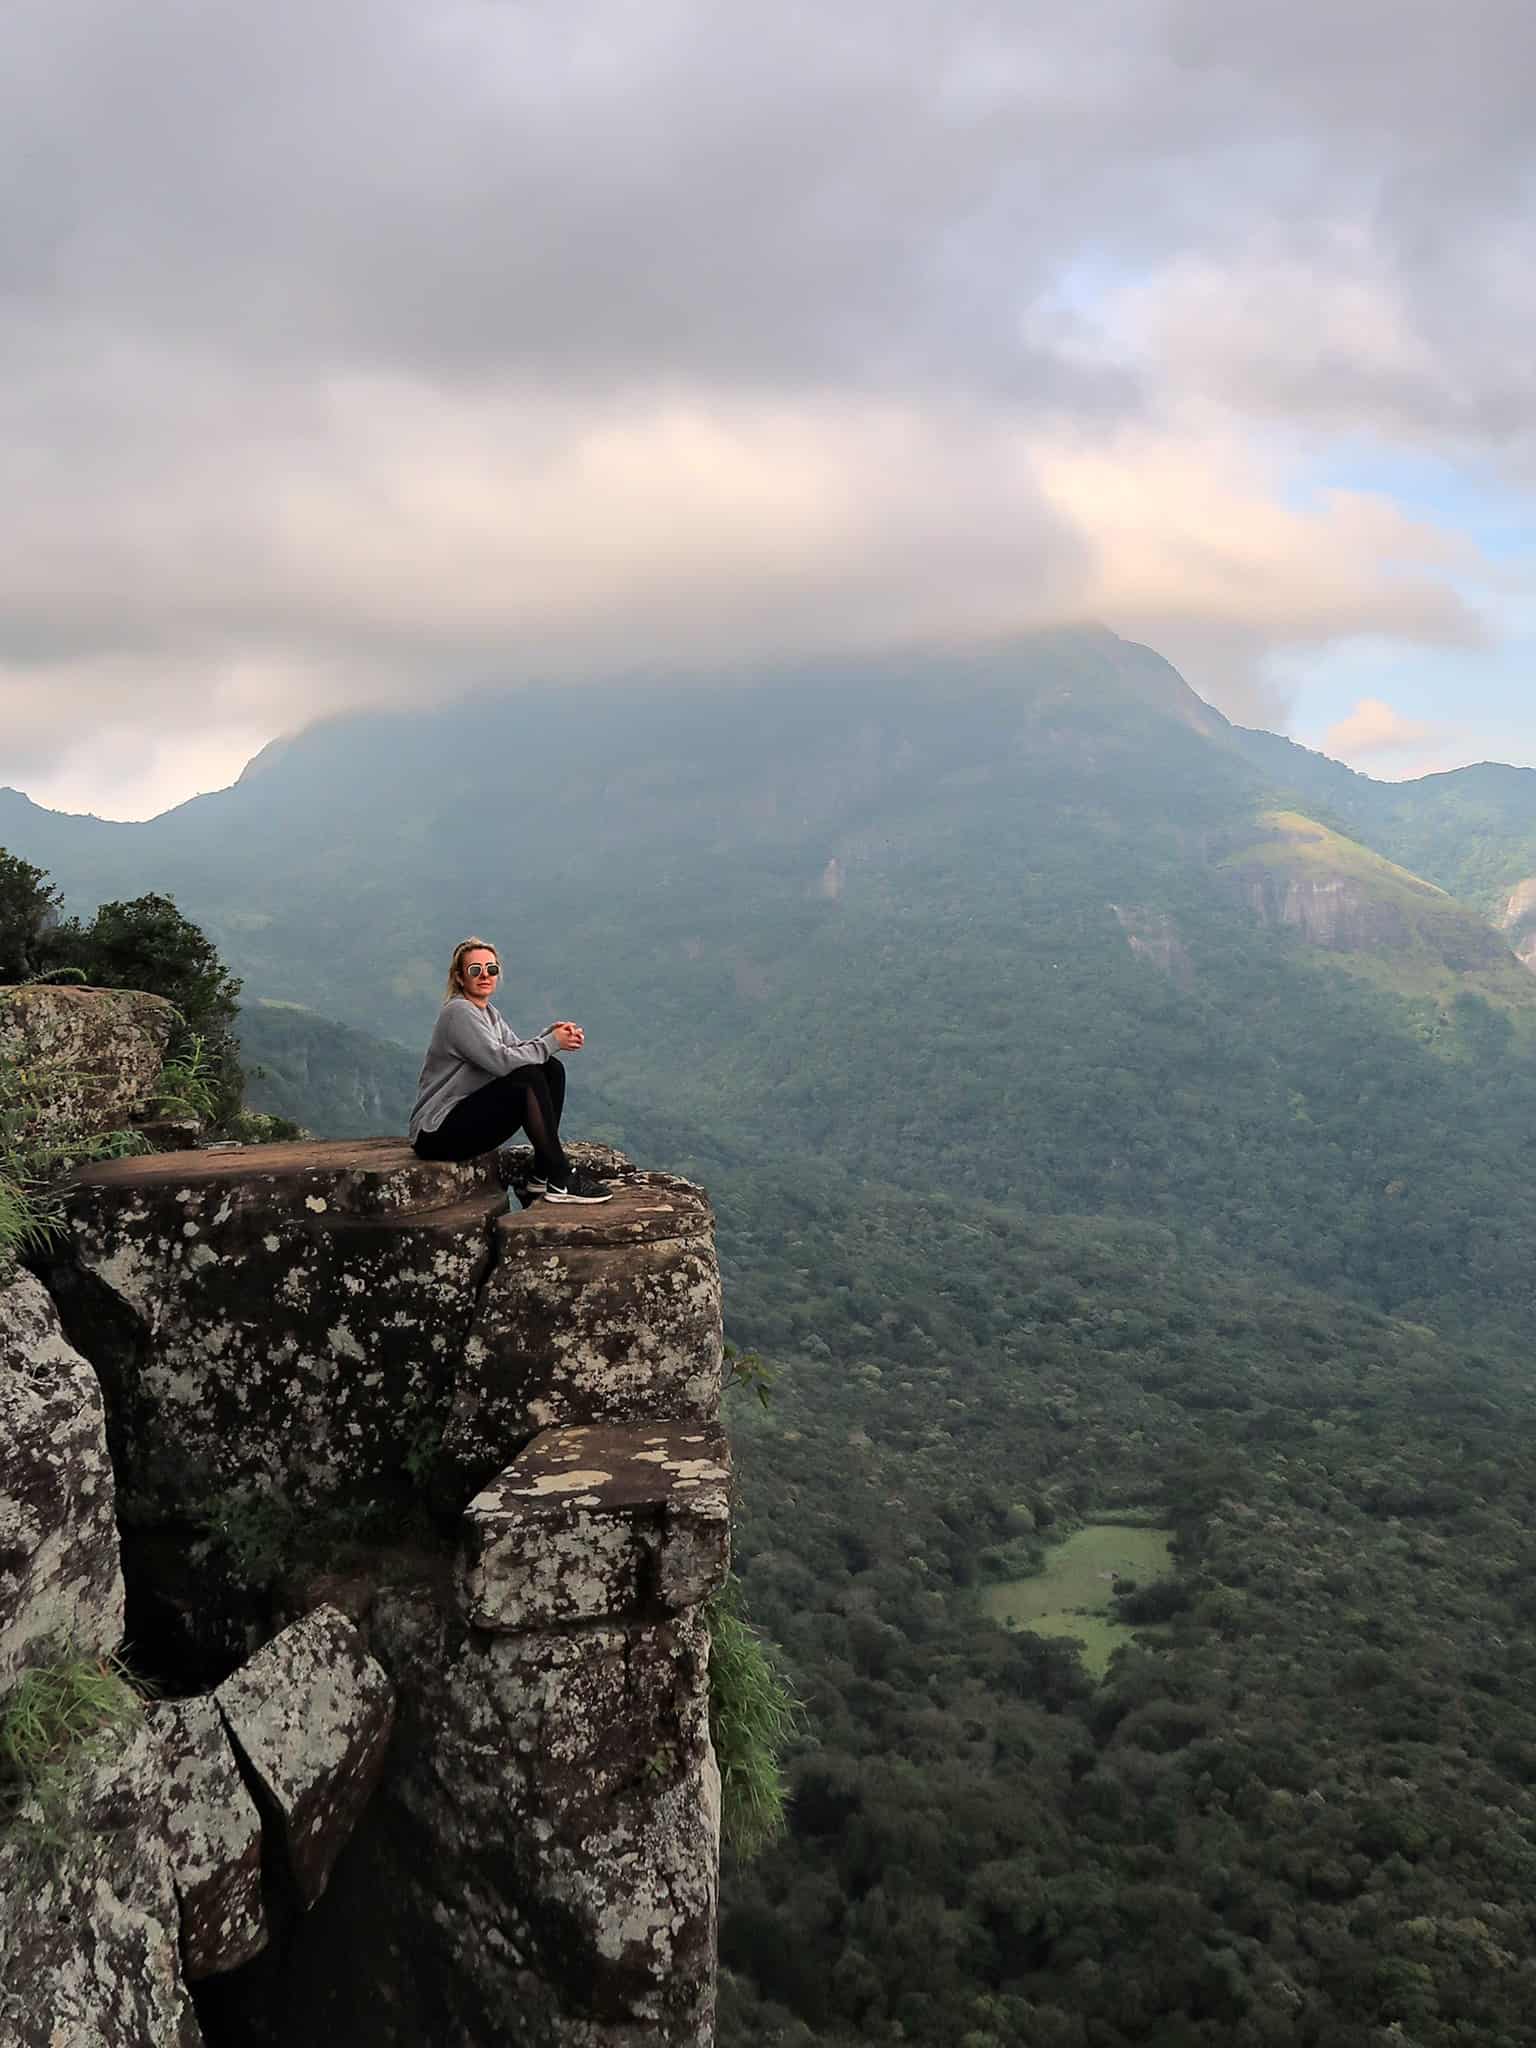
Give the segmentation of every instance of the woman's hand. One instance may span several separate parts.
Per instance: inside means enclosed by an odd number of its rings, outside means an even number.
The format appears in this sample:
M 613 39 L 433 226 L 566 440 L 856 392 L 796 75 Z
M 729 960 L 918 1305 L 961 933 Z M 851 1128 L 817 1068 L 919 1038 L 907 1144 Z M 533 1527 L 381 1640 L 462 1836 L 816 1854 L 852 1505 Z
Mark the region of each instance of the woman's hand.
M 550 1027 L 561 1050 L 572 1051 L 580 1049 L 584 1044 L 585 1035 L 582 1027 L 571 1021 L 557 1021 Z

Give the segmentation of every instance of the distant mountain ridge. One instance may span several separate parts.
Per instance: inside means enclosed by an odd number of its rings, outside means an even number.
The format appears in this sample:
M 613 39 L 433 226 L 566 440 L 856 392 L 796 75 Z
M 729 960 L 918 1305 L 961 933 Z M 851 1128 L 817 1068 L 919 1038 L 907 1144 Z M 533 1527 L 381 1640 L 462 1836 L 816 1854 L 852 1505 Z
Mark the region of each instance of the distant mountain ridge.
M 1230 726 L 1154 651 L 1097 629 L 1047 634 L 984 649 L 779 668 L 710 686 L 662 681 L 481 695 L 439 710 L 338 716 L 268 745 L 234 785 L 137 824 L 48 812 L 13 790 L 0 790 L 0 843 L 49 868 L 73 909 L 151 888 L 166 890 L 213 933 L 258 996 L 335 1009 L 311 963 L 333 947 L 342 904 L 390 969 L 355 978 L 385 1035 L 415 1038 L 425 1015 L 445 931 L 486 924 L 504 890 L 543 886 L 584 880 L 593 892 L 613 887 L 616 864 L 653 863 L 669 898 L 688 893 L 677 870 L 697 860 L 781 868 L 809 849 L 818 874 L 857 871 L 872 847 L 897 848 L 943 827 L 943 811 L 982 810 L 1012 776 L 1033 800 L 1068 800 L 1075 781 L 1111 784 L 1122 811 L 1137 767 L 1179 772 L 1164 790 L 1162 826 L 1179 830 L 1180 785 L 1199 784 L 1194 816 L 1218 806 L 1239 838 L 1268 811 L 1294 813 L 1437 885 L 1535 954 L 1536 850 L 1536 771 L 1479 766 L 1409 784 L 1382 784 L 1277 736 Z M 1387 883 L 1336 843 L 1355 898 Z M 1319 887 L 1317 847 L 1294 844 L 1300 898 Z M 1053 789 L 1028 772 L 1030 753 L 1062 771 Z M 1266 865 L 1285 869 L 1285 851 L 1270 845 Z
M 1381 853 L 1497 919 L 1515 888 L 1536 873 L 1536 770 L 1495 763 L 1481 763 L 1404 782 L 1381 782 L 1277 735 L 1235 727 L 1233 735 L 1244 754 L 1279 790 L 1294 793 L 1301 807 L 1321 815 Z

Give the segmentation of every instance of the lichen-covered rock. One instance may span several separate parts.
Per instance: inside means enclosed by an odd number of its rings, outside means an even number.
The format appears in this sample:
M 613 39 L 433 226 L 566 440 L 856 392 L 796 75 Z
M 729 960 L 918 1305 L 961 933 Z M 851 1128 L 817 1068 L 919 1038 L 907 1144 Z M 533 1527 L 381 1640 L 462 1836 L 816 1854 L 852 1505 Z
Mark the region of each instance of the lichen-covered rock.
M 485 1283 L 479 1316 L 468 1343 L 443 1448 L 466 1499 L 504 1464 L 509 1451 L 543 1428 L 557 1423 L 711 1418 L 718 1410 L 722 1348 L 720 1283 L 709 1203 L 701 1190 L 669 1175 L 641 1174 L 619 1184 L 611 1202 L 591 1209 L 538 1203 L 497 1223 L 496 1261 Z
M 108 1162 L 83 1169 L 71 1194 L 72 1242 L 50 1277 L 75 1340 L 98 1367 L 113 1400 L 124 1483 L 168 1508 L 185 1507 L 193 1495 L 278 1493 L 302 1506 L 405 1497 L 435 1444 L 491 1253 L 491 1221 L 506 1208 L 490 1162 L 461 1166 L 420 1162 L 403 1142 L 375 1141 L 281 1145 Z
M 707 1635 L 696 1608 L 726 1568 L 725 1449 L 717 1433 L 721 1315 L 710 1211 L 700 1191 L 661 1175 L 630 1175 L 597 1211 L 538 1204 L 510 1216 L 496 1178 L 507 1162 L 428 1166 L 396 1142 L 215 1151 L 90 1167 L 78 1177 L 72 1240 L 49 1275 L 66 1327 L 106 1384 L 116 1452 L 136 1494 L 130 1561 L 170 1615 L 203 1611 L 194 1534 L 241 1512 L 241 1499 L 275 1490 L 303 1509 L 414 1501 L 424 1468 L 455 1518 L 482 1485 L 516 1466 L 511 1484 L 478 1508 L 460 1558 L 416 1517 L 387 1550 L 289 1560 L 276 1586 L 227 1611 L 221 1651 L 237 1657 L 284 1613 L 302 1615 L 220 1684 L 228 1663 L 200 1666 L 266 1820 L 269 1911 L 273 1852 L 284 1834 L 293 1881 L 281 1932 L 247 1967 L 202 1980 L 198 1996 L 210 2029 L 249 2048 L 420 2048 L 424 2040 L 528 2048 L 708 2048 L 712 2035 L 720 1787 L 708 1736 Z M 434 1430 L 453 1404 L 449 1444 L 433 1468 Z
M 713 2040 L 720 1783 L 708 1732 L 708 1634 L 695 1615 L 641 1627 L 588 1626 L 516 1635 L 454 1634 L 422 1595 L 381 1591 L 373 1613 L 375 1648 L 414 1696 L 405 1753 L 384 1794 L 418 1852 L 400 1878 L 411 1922 L 432 1931 L 433 1984 L 444 2009 L 443 2039 L 504 2042 L 514 2048 L 611 2048 L 648 2039 L 659 2048 L 708 2048 Z
M 107 1445 L 101 1391 L 88 1363 L 65 1341 L 53 1303 L 38 1279 L 22 1273 L 0 1292 L 0 1694 L 41 1644 L 51 1641 L 88 1653 L 114 1651 L 123 1636 L 124 1596 L 114 1504 L 114 1478 Z
M 729 1565 L 729 1467 L 724 1435 L 713 1425 L 652 1423 L 571 1427 L 543 1432 L 472 1502 L 464 1517 L 463 1582 L 467 1616 L 475 1626 L 495 1630 L 523 1630 L 585 1620 L 637 1617 L 655 1610 L 680 1611 L 699 1604 L 723 1584 Z
M 183 1969 L 190 1980 L 237 1968 L 262 1950 L 268 1938 L 261 1883 L 262 1828 L 259 1813 L 241 1777 L 222 1717 L 214 1700 L 207 1695 L 150 1705 L 146 1718 L 161 1752 L 165 1832 L 179 1904 Z
M 324 1890 L 332 1868 L 378 1780 L 394 1722 L 394 1688 L 380 1665 L 368 1654 L 356 1626 L 335 1608 L 321 1607 L 284 1630 L 216 1690 L 215 1697 L 233 1739 L 280 1815 L 291 1873 L 303 1904 L 312 1905 Z
M 53 1816 L 49 1842 L 40 1841 L 29 1823 L 41 1818 L 33 1811 L 0 1835 L 0 2040 L 9 2048 L 202 2048 L 203 2040 L 184 1981 L 179 1954 L 177 1906 L 167 1845 L 160 1828 L 160 1751 L 142 1724 L 107 1753 L 86 1764 L 63 1817 Z
M 38 986 L 0 988 L 0 1061 L 27 1069 L 36 1076 L 40 1090 L 37 1114 L 40 1126 L 66 1127 L 91 1137 L 125 1126 L 147 1106 L 177 1022 L 170 1003 L 142 992 L 71 986 Z

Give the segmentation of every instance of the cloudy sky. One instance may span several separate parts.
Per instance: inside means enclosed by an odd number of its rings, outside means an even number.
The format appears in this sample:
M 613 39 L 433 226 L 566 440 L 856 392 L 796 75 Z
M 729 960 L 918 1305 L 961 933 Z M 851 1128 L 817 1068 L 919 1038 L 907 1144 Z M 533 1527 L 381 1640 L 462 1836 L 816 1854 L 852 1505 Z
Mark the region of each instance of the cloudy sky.
M 9 0 L 0 29 L 0 779 L 60 807 L 135 817 L 227 781 L 264 741 L 328 710 L 623 665 L 999 631 L 1088 616 L 1159 646 L 1215 704 L 1389 776 L 1490 756 L 1536 763 L 1531 517 L 1536 489 L 1535 13 L 1525 0 L 354 0 Z

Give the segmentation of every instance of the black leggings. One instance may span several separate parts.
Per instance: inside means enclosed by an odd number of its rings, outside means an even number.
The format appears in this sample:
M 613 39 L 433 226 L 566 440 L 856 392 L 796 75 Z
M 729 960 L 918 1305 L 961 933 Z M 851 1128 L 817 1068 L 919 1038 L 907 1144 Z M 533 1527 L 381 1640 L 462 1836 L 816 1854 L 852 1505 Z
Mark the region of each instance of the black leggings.
M 485 1085 L 457 1103 L 437 1129 L 420 1133 L 413 1148 L 422 1159 L 463 1162 L 485 1153 L 525 1128 L 532 1142 L 537 1166 L 545 1178 L 566 1179 L 568 1167 L 558 1134 L 567 1083 L 562 1062 L 552 1056 L 544 1062 L 521 1067 Z

